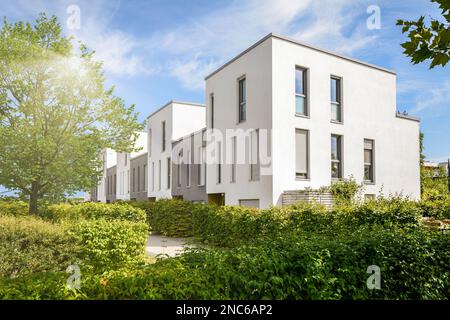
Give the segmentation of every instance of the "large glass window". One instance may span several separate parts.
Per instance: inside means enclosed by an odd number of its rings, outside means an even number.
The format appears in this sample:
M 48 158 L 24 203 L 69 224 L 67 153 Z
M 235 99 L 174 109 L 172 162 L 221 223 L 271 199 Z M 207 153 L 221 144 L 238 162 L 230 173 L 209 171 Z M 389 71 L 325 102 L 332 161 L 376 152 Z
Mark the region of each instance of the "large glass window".
M 331 120 L 334 121 L 338 122 L 342 122 L 342 112 L 341 91 L 341 79 L 336 77 L 331 77 L 330 81 L 331 89 Z
M 238 105 L 239 111 L 238 110 L 239 115 L 239 122 L 245 121 L 246 119 L 246 112 L 247 108 L 246 104 L 247 98 L 246 78 L 243 78 L 239 80 L 239 86 L 238 84 L 239 90 L 238 88 L 239 94 L 239 107 Z
M 374 152 L 374 144 L 373 140 L 365 139 L 364 142 L 364 180 L 367 182 L 373 182 L 374 180 L 374 156 L 373 158 Z
M 306 116 L 308 115 L 307 96 L 307 70 L 303 68 L 296 68 L 295 79 L 296 114 Z
M 335 179 L 343 178 L 342 177 L 342 154 L 341 150 L 342 148 L 341 143 L 342 137 L 338 135 L 332 135 L 331 138 L 331 177 Z
M 309 146 L 308 131 L 306 130 L 297 129 L 296 132 L 296 172 L 296 179 L 309 179 Z

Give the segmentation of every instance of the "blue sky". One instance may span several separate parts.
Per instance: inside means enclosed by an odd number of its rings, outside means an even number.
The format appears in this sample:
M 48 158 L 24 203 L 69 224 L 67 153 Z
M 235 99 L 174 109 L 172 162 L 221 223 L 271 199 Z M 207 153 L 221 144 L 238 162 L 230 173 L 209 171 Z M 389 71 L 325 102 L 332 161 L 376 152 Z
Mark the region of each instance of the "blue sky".
M 429 159 L 443 161 L 450 156 L 450 66 L 428 70 L 428 64 L 412 66 L 408 58 L 402 55 L 402 48 L 398 45 L 406 39 L 395 24 L 396 18 L 410 19 L 425 15 L 438 17 L 440 13 L 436 5 L 427 0 L 387 0 L 383 1 L 325 0 L 258 0 L 220 1 L 192 0 L 188 1 L 166 0 L 89 0 L 56 1 L 52 0 L 0 0 L 0 15 L 12 20 L 34 20 L 39 12 L 57 15 L 63 24 L 65 32 L 86 43 L 104 63 L 108 84 L 116 86 L 116 94 L 124 98 L 127 104 L 135 104 L 142 120 L 155 109 L 172 99 L 199 102 L 204 102 L 203 85 L 204 76 L 270 32 L 275 32 L 365 61 L 395 70 L 398 76 L 397 109 L 422 118 L 421 128 L 425 135 L 425 153 Z M 381 29 L 368 30 L 366 23 L 369 16 L 366 9 L 371 5 L 379 6 L 381 15 Z M 80 29 L 68 29 L 67 22 L 71 15 L 66 12 L 71 4 L 80 7 Z

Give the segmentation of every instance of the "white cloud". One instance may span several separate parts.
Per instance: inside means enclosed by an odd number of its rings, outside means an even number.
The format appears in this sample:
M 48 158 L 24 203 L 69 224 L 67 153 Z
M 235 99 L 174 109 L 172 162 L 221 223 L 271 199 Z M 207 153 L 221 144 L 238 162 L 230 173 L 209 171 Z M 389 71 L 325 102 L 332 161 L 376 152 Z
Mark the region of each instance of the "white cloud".
M 438 108 L 443 107 L 450 108 L 450 82 L 445 82 L 439 87 L 433 87 L 429 88 L 420 94 L 416 100 L 416 104 L 412 110 L 412 112 L 422 112 L 434 108 Z M 417 86 L 413 88 L 417 90 L 419 89 Z
M 287 0 L 251 0 L 246 2 L 242 1 L 235 1 L 225 8 L 190 21 L 177 28 L 153 35 L 148 43 L 150 48 L 168 56 L 172 62 L 166 66 L 171 74 L 181 81 L 185 87 L 195 90 L 203 88 L 203 79 L 206 75 L 263 36 L 271 32 L 280 33 L 307 42 L 346 54 L 350 54 L 360 49 L 374 40 L 374 36 L 367 35 L 367 29 L 365 25 L 356 26 L 351 34 L 345 35 L 343 31 L 345 27 L 353 22 L 354 16 L 342 10 L 352 2 L 348 0 L 331 0 L 321 1 L 301 0 L 297 1 Z M 364 7 L 361 13 L 365 13 Z

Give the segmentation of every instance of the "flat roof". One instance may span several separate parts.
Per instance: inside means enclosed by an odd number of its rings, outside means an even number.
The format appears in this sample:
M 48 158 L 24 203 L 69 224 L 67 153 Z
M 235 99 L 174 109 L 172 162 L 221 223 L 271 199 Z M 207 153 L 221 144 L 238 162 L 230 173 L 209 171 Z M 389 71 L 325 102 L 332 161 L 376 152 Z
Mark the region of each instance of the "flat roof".
M 419 122 L 420 122 L 420 118 L 418 117 L 405 114 L 401 113 L 397 111 L 396 113 L 396 117 L 399 118 L 403 119 L 408 120 Z
M 330 55 L 352 62 L 385 72 L 396 75 L 395 71 L 391 70 L 375 65 L 359 60 L 349 57 L 327 50 L 308 44 L 299 41 L 291 38 L 273 33 L 270 33 L 245 50 L 211 73 L 205 77 L 205 81 L 235 61 L 270 38 L 273 38 L 285 41 L 308 48 L 316 51 Z
M 150 114 L 147 118 L 148 119 L 160 111 L 172 104 L 177 104 L 188 105 L 192 106 L 205 107 L 205 105 L 200 103 L 190 102 L 181 101 L 177 100 L 172 100 L 170 101 Z

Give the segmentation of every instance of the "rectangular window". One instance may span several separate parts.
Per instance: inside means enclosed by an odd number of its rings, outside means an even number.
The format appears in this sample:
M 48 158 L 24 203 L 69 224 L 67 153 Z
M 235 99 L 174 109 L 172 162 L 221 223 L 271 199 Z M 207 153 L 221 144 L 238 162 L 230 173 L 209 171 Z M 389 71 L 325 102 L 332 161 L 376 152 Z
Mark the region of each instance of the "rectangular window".
M 238 84 L 239 98 L 239 103 L 238 110 L 239 115 L 238 122 L 241 122 L 246 120 L 246 108 L 247 110 L 246 101 L 247 100 L 246 93 L 247 89 L 246 88 L 246 78 L 243 78 L 239 80 Z
M 200 176 L 200 185 L 203 186 L 205 185 L 206 181 L 206 149 L 207 148 L 203 147 L 201 149 L 201 157 Z
M 236 182 L 236 171 L 237 153 L 237 137 L 232 137 L 232 155 L 231 174 L 231 181 L 232 183 Z
M 181 170 L 183 154 L 183 150 L 180 150 L 178 154 L 177 172 L 176 176 L 177 180 L 177 186 L 180 187 L 181 187 Z
M 214 94 L 212 94 L 210 95 L 211 111 L 211 127 L 213 130 L 214 126 Z
M 296 115 L 308 116 L 307 90 L 307 69 L 297 67 L 295 75 L 295 81 Z
M 244 207 L 253 208 L 260 208 L 260 200 L 258 199 L 239 199 L 239 205 Z
M 156 163 L 152 162 L 152 173 L 151 177 L 152 183 L 152 191 L 156 190 L 155 189 L 155 164 Z
M 115 173 L 114 176 L 114 187 L 113 194 L 116 194 L 117 186 L 117 177 Z
M 166 123 L 164 120 L 162 123 L 162 152 L 164 152 L 166 148 Z
M 171 157 L 167 158 L 167 189 L 170 189 L 171 181 L 171 158 L 169 158 Z
M 332 135 L 331 138 L 331 177 L 334 179 L 338 179 L 342 178 L 342 147 L 341 143 L 342 141 L 342 137 L 338 135 Z
M 140 166 L 138 166 L 137 171 L 137 192 L 140 192 Z
M 367 182 L 374 182 L 374 140 L 364 139 L 364 181 Z
M 341 79 L 336 77 L 331 77 L 330 81 L 331 89 L 331 120 L 334 121 L 338 122 L 342 122 L 342 112 L 341 91 Z
M 132 173 L 132 192 L 135 192 L 135 168 L 133 168 Z
M 127 175 L 126 179 L 127 183 L 127 192 L 129 195 L 130 191 L 130 178 L 129 180 L 130 174 L 130 170 L 127 170 Z
M 296 129 L 295 143 L 296 151 L 296 179 L 309 179 L 309 134 L 307 130 Z
M 187 181 L 186 183 L 187 187 L 190 187 L 191 171 L 191 153 L 188 149 L 187 154 L 186 172 L 186 177 Z
M 251 160 L 250 167 L 250 180 L 253 181 L 258 181 L 260 178 L 259 154 L 259 132 L 258 130 L 254 130 L 253 132 L 252 130 L 250 137 L 251 157 L 250 162 Z
M 148 130 L 148 157 L 151 157 L 152 153 L 152 130 L 150 127 Z
M 217 160 L 217 184 L 220 184 L 221 182 L 222 169 L 221 158 L 222 157 L 221 150 L 221 144 L 219 141 L 217 144 L 217 151 L 216 149 L 218 159 Z
M 125 166 L 127 166 L 128 154 L 125 154 Z
M 161 175 L 162 171 L 161 164 L 161 160 L 159 160 L 158 165 L 158 190 L 161 190 Z
M 143 191 L 148 191 L 146 190 L 147 182 L 146 184 L 147 176 L 147 165 L 144 164 L 143 169 Z

